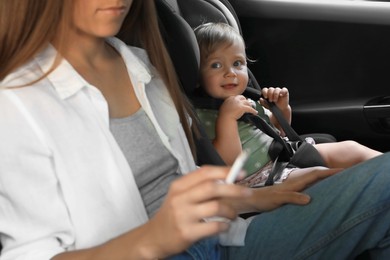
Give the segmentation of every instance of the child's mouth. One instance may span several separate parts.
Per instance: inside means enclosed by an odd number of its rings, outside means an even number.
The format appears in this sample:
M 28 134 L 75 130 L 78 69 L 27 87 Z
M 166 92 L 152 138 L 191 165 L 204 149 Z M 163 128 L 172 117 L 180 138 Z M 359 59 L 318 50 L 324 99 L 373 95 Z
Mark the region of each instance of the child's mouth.
M 226 84 L 221 86 L 225 89 L 232 89 L 236 87 L 238 85 L 236 84 Z

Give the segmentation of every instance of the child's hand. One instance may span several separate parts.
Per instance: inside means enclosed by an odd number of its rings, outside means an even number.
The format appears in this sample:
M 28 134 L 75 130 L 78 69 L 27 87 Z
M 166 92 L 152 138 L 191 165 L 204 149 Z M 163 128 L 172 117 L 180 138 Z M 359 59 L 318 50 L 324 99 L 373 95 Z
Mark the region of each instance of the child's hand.
M 266 98 L 269 102 L 273 102 L 282 110 L 288 108 L 289 104 L 289 93 L 288 89 L 284 87 L 283 88 L 275 87 L 277 88 L 271 87 L 269 88 L 262 88 L 262 94 L 264 98 L 265 100 Z M 269 108 L 261 97 L 260 102 L 264 107 Z
M 255 115 L 258 113 L 256 109 L 253 108 L 251 102 L 241 95 L 236 95 L 238 96 L 232 96 L 227 98 L 223 103 L 220 108 L 219 113 L 220 116 L 225 116 L 233 118 L 231 119 L 237 120 L 242 117 L 244 113 L 250 113 Z

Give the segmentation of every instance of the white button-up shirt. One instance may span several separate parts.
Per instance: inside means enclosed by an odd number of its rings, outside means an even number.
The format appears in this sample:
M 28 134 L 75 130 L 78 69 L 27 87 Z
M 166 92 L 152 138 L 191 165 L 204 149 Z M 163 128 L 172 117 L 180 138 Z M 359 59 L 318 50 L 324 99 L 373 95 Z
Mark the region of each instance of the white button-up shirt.
M 147 215 L 130 167 L 109 129 L 109 116 L 107 103 L 100 91 L 86 82 L 72 67 L 66 60 L 62 60 L 59 66 L 46 77 L 30 86 L 24 87 L 11 87 L 29 83 L 37 79 L 52 66 L 56 53 L 55 49 L 49 46 L 33 60 L 10 75 L 0 83 L 0 237 L 4 248 L 0 259 L 21 259 L 36 260 L 49 259 L 55 255 L 66 250 L 85 248 L 95 246 L 147 222 Z M 163 143 L 178 160 L 181 173 L 186 173 L 195 169 L 195 164 L 175 108 L 166 88 L 149 63 L 143 50 L 127 46 L 113 37 L 109 42 L 120 52 L 126 64 L 137 97 L 156 129 Z

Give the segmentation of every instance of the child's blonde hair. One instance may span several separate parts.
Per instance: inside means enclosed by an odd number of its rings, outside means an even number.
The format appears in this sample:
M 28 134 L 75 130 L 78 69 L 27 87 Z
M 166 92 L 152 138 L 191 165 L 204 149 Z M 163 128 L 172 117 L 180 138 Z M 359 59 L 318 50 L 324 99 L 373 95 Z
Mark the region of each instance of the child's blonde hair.
M 197 40 L 201 56 L 201 60 L 205 60 L 210 54 L 214 52 L 218 49 L 224 47 L 232 45 L 233 43 L 240 42 L 245 46 L 244 40 L 238 31 L 233 27 L 225 23 L 206 23 L 199 26 L 194 30 Z

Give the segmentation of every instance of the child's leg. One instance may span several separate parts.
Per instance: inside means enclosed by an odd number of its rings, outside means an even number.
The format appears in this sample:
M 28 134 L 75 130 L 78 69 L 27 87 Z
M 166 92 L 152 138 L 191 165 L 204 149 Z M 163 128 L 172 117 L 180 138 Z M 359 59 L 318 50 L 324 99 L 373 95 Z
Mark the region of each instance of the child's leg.
M 311 201 L 307 206 L 286 205 L 272 211 L 257 215 L 252 221 L 246 233 L 245 247 L 224 247 L 224 259 L 349 259 L 353 259 L 366 250 L 370 250 L 372 259 L 389 259 L 390 251 L 390 153 L 376 158 L 368 162 L 350 168 L 317 183 L 304 191 L 312 197 Z
M 285 181 L 287 179 L 291 179 L 300 178 L 302 176 L 306 175 L 314 170 L 314 169 L 319 168 L 325 168 L 321 166 L 315 166 L 317 167 L 300 168 L 296 168 L 291 171 L 286 179 L 282 180 Z
M 329 143 L 323 143 L 314 145 L 321 155 L 329 168 L 347 168 L 352 166 L 358 163 L 365 161 L 382 154 L 382 153 L 362 145 L 354 141 L 341 141 L 343 142 Z

